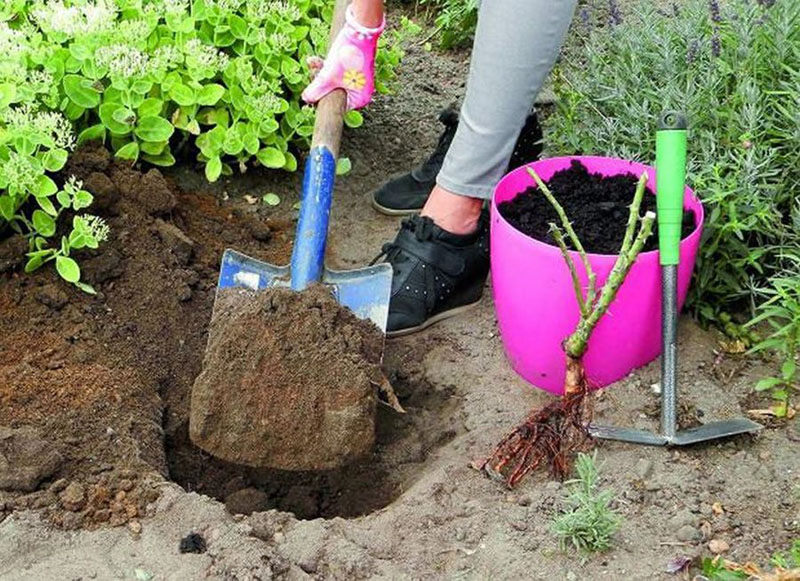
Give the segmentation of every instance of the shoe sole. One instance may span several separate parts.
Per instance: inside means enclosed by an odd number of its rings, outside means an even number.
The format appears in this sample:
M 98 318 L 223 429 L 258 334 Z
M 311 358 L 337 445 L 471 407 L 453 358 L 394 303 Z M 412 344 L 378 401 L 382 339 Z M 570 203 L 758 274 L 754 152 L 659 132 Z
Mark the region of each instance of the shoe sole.
M 420 332 L 437 323 L 474 309 L 480 302 L 480 298 L 474 302 L 460 306 L 440 313 L 428 319 L 421 324 L 416 326 L 394 331 L 387 331 L 386 338 L 396 338 L 406 336 Z
M 422 207 L 415 209 L 395 209 L 386 207 L 381 205 L 373 198 L 372 203 L 373 208 L 380 213 L 389 216 L 403 216 L 410 215 L 418 213 L 422 210 Z

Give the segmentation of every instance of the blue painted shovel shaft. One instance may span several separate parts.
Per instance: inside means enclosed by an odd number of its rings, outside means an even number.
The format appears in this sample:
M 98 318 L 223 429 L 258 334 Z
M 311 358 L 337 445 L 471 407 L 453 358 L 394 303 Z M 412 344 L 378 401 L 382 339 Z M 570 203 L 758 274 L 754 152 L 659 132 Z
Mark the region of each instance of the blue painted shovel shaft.
M 306 161 L 299 218 L 291 261 L 291 290 L 302 291 L 311 283 L 320 281 L 322 277 L 327 236 L 335 177 L 336 161 L 331 151 L 324 145 L 313 148 Z

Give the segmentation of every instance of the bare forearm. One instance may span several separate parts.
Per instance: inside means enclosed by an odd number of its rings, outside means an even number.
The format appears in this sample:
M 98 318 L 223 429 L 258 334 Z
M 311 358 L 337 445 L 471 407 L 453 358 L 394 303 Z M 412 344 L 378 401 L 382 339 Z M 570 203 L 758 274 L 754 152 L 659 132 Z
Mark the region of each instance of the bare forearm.
M 353 14 L 360 25 L 370 28 L 376 28 L 380 26 L 383 21 L 384 11 L 383 0 L 352 0 L 352 6 Z

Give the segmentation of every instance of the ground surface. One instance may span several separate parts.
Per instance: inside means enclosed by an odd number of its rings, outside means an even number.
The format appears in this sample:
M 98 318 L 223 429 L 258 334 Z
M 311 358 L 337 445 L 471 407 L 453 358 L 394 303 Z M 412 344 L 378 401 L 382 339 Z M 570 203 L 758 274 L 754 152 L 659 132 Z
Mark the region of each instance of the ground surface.
M 291 475 L 243 469 L 212 460 L 187 443 L 188 391 L 200 367 L 211 309 L 216 266 L 226 245 L 277 263 L 287 261 L 299 175 L 287 178 L 255 173 L 209 188 L 193 168 L 172 173 L 166 192 L 157 175 L 142 179 L 101 170 L 120 190 L 108 211 L 115 239 L 84 270 L 102 293 L 91 299 L 63 286 L 48 272 L 25 278 L 6 273 L 0 281 L 3 334 L 0 344 L 0 426 L 38 426 L 41 451 L 59 454 L 60 462 L 39 463 L 42 482 L 37 492 L 0 493 L 0 579 L 303 579 L 414 578 L 659 579 L 671 557 L 699 555 L 711 537 L 728 541 L 732 559 L 759 561 L 800 533 L 800 499 L 796 485 L 800 461 L 797 423 L 772 426 L 756 437 L 675 451 L 609 443 L 597 446 L 605 486 L 613 487 L 624 522 L 613 552 L 585 559 L 559 549 L 549 524 L 558 507 L 563 487 L 537 474 L 512 493 L 468 467 L 532 407 L 550 400 L 515 376 L 505 361 L 489 295 L 471 314 L 442 323 L 419 335 L 387 342 L 384 366 L 408 414 L 380 411 L 375 457 L 366 463 L 330 473 Z M 369 191 L 391 173 L 407 169 L 437 139 L 436 112 L 462 93 L 466 57 L 411 51 L 398 95 L 382 98 L 368 111 L 366 125 L 343 144 L 354 171 L 339 181 L 332 222 L 330 264 L 344 268 L 365 264 L 392 235 L 398 220 L 377 216 L 369 206 Z M 765 371 L 756 363 L 720 355 L 718 341 L 685 320 L 681 330 L 681 393 L 686 421 L 728 417 L 765 404 L 751 396 L 753 384 Z M 605 392 L 596 405 L 601 421 L 643 427 L 656 427 L 658 365 L 654 363 Z M 179 553 L 180 540 L 193 531 L 204 537 L 206 552 Z M 271 191 L 283 201 L 275 210 L 246 200 Z M 223 498 L 234 512 L 258 511 L 247 517 L 230 515 L 223 504 L 206 495 Z M 141 201 L 141 191 L 160 191 Z

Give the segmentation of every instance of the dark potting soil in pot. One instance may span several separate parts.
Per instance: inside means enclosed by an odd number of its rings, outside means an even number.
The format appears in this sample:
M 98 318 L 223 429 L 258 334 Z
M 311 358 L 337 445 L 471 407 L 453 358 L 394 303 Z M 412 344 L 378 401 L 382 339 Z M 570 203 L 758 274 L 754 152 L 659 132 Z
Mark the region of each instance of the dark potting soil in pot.
M 630 205 L 633 199 L 638 179 L 631 173 L 608 176 L 591 172 L 578 160 L 573 160 L 569 168 L 557 172 L 546 182 L 556 199 L 563 207 L 586 251 L 599 254 L 617 254 L 624 236 Z M 528 236 L 552 244 L 556 243 L 550 231 L 550 223 L 560 224 L 559 218 L 549 202 L 536 187 L 530 187 L 513 198 L 498 205 L 499 212 L 510 224 Z M 684 210 L 681 238 L 688 236 L 695 229 L 695 219 L 692 211 Z M 640 212 L 656 211 L 656 196 L 646 194 L 643 199 Z M 643 251 L 655 250 L 658 246 L 657 223 Z M 652 184 L 648 184 L 648 189 L 652 190 Z
M 317 285 L 299 293 L 280 288 L 256 292 L 245 289 L 225 289 L 217 296 L 203 368 L 194 385 L 192 394 L 190 432 L 194 442 L 219 458 L 239 464 L 288 470 L 311 470 L 335 468 L 371 453 L 375 438 L 376 387 L 381 384 L 382 374 L 380 368 L 383 334 L 372 322 L 360 319 L 348 309 L 338 304 L 327 288 Z

